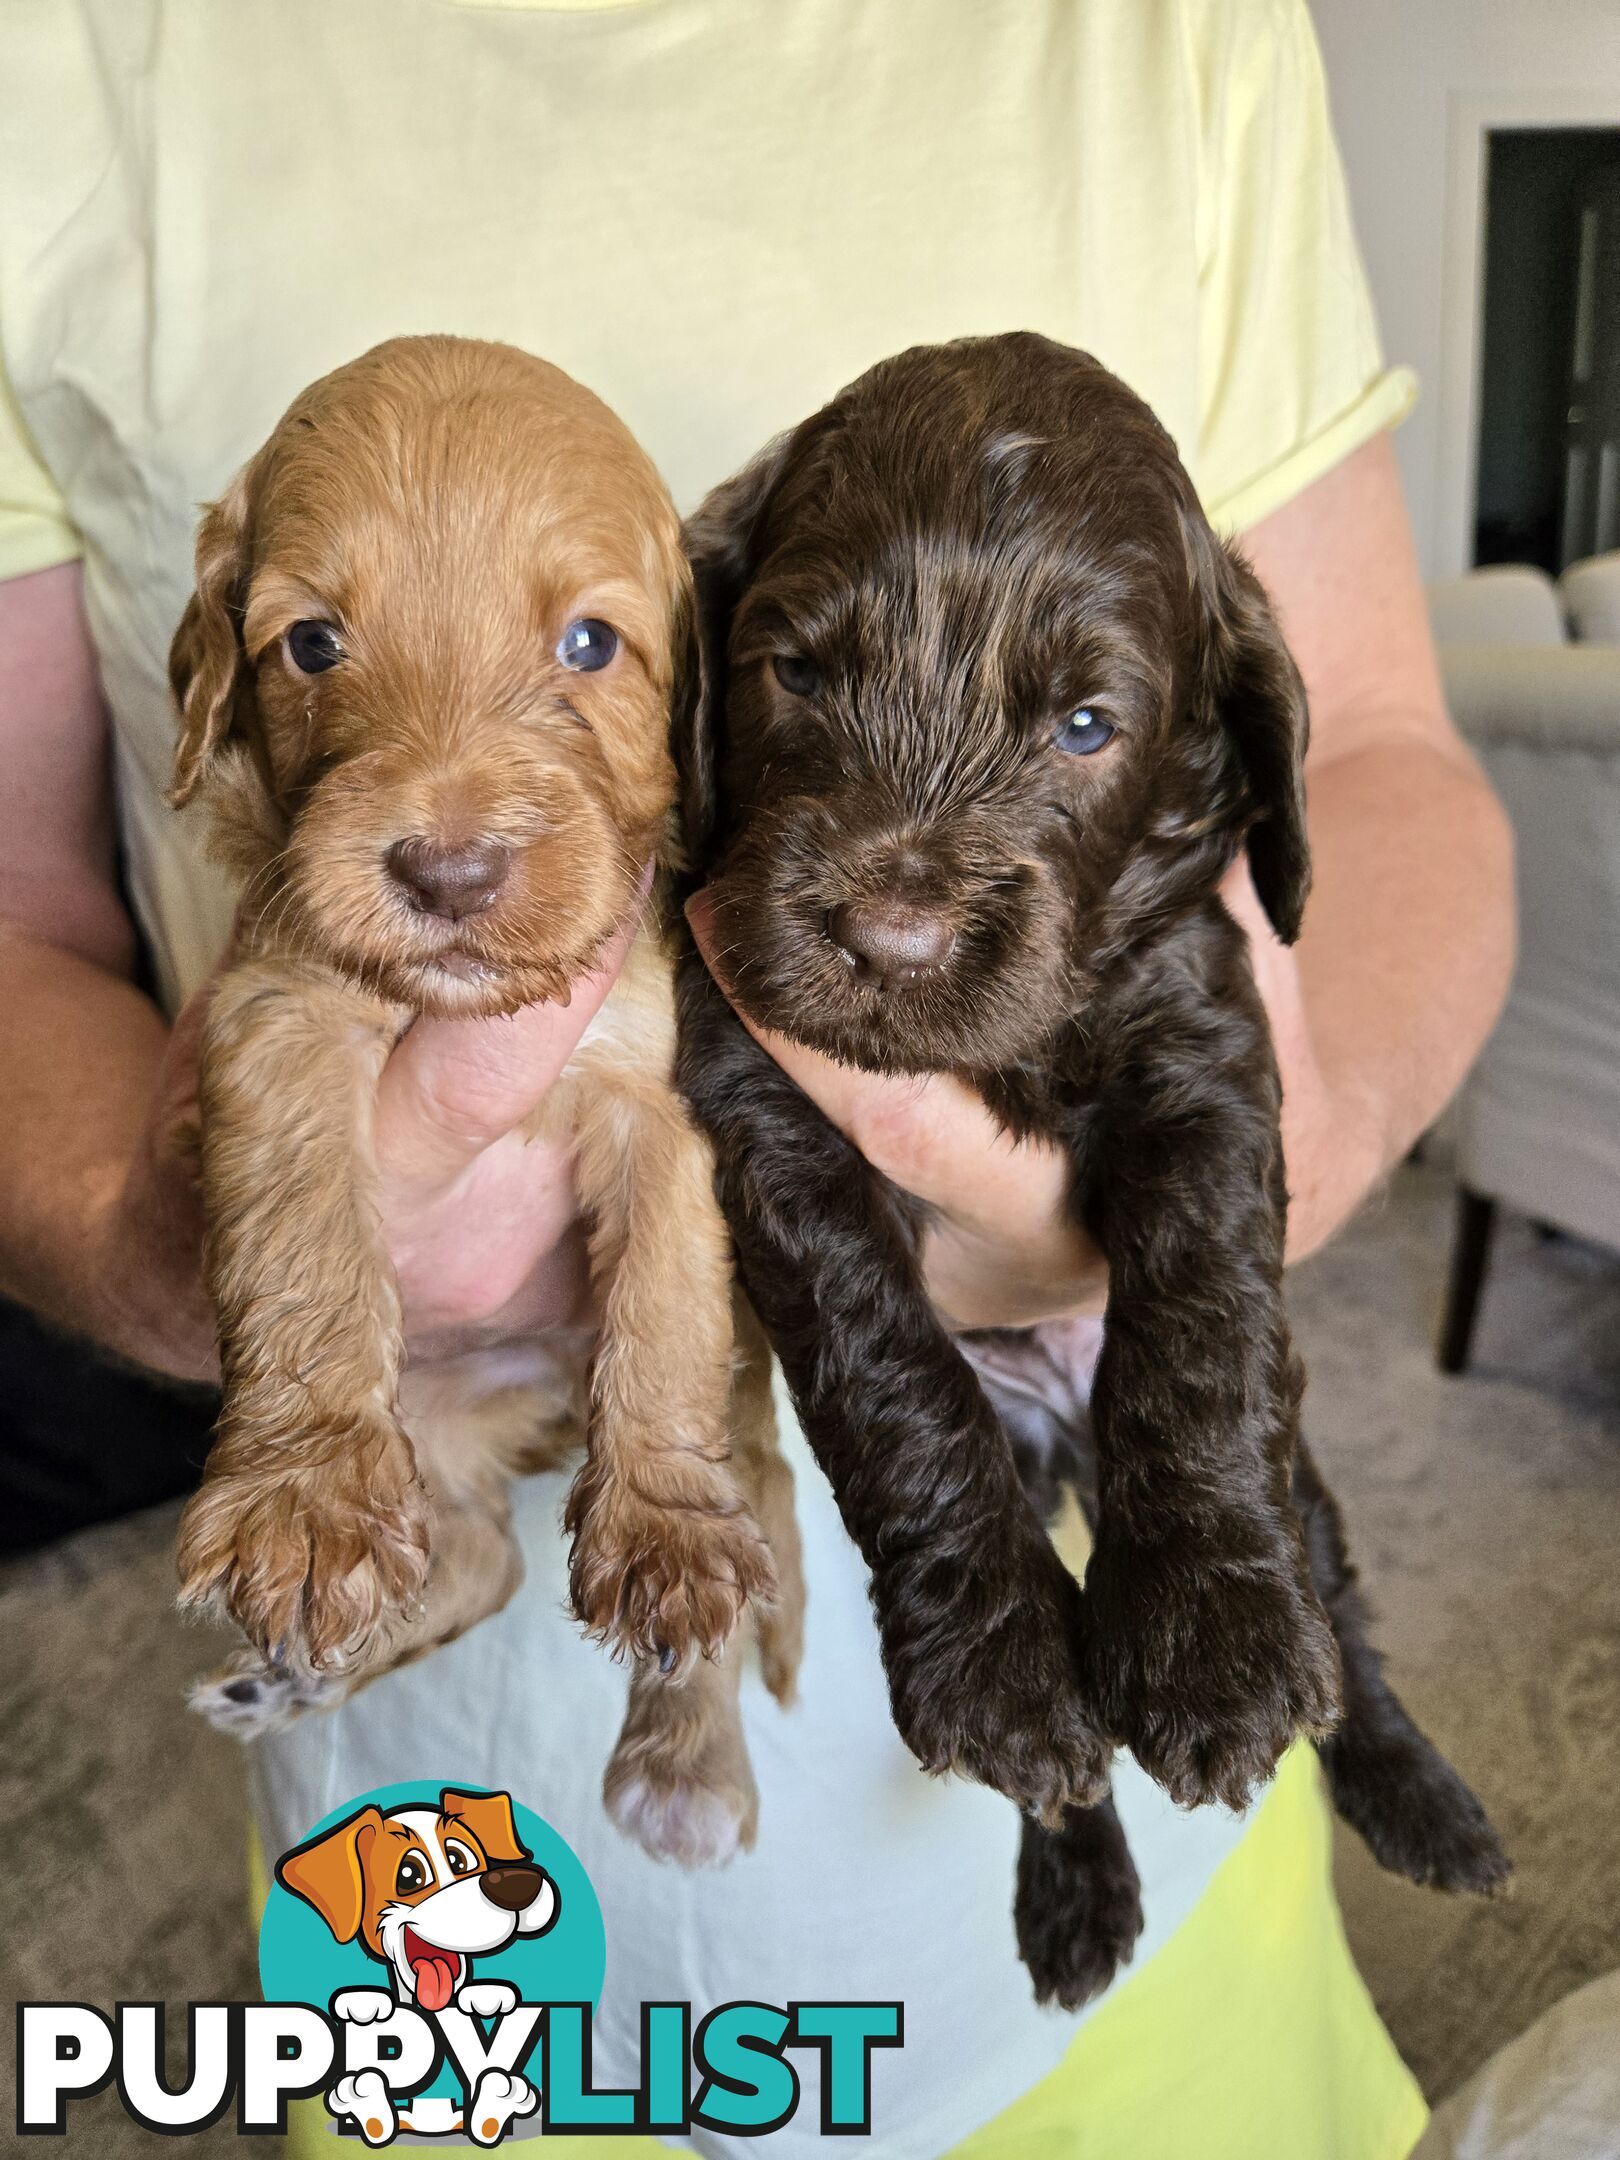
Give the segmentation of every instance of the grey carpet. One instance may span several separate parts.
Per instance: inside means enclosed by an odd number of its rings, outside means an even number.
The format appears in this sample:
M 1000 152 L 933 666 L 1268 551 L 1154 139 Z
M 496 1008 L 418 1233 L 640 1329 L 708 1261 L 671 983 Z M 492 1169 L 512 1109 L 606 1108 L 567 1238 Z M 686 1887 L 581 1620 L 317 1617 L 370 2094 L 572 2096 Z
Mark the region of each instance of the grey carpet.
M 1307 1412 L 1316 1450 L 1344 1500 L 1394 1676 L 1410 1706 L 1485 1796 L 1520 1865 L 1516 1895 L 1489 1907 L 1455 1905 L 1382 1877 L 1348 1834 L 1341 1841 L 1341 1888 L 1348 1930 L 1377 2002 L 1427 2090 L 1441 2094 L 1566 1992 L 1620 1961 L 1620 1260 L 1508 1224 L 1487 1289 L 1473 1374 L 1444 1381 L 1431 1358 L 1449 1231 L 1449 1187 L 1435 1170 L 1406 1170 L 1342 1240 L 1292 1277 L 1293 1301 L 1312 1380 Z M 13 1864 L 0 1865 L 0 1979 L 9 1998 L 225 1999 L 252 1993 L 255 1969 L 245 1920 L 242 1778 L 235 1752 L 180 1708 L 184 1683 L 217 1655 L 217 1639 L 180 1627 L 169 1610 L 173 1510 L 158 1510 L 0 1571 L 0 1796 Z M 131 2126 L 107 2096 L 75 2120 L 74 2143 L 106 2160 L 169 2145 Z M 200 2156 L 240 2153 L 241 2141 L 224 2128 L 186 2142 Z
M 1620 1964 L 1620 1259 L 1506 1219 L 1486 1287 L 1470 1373 L 1455 1381 L 1439 1375 L 1432 1360 L 1450 1231 L 1451 1187 L 1436 1172 L 1405 1171 L 1388 1199 L 1292 1279 L 1292 1303 L 1311 1377 L 1306 1416 L 1318 1455 L 1342 1497 L 1394 1679 L 1411 1709 L 1483 1795 L 1518 1864 L 1513 1895 L 1488 1906 L 1422 1894 L 1379 1873 L 1351 1835 L 1341 1836 L 1340 1891 L 1350 1937 L 1386 2021 L 1431 2096 L 1451 2091 L 1482 2059 L 1573 1988 Z

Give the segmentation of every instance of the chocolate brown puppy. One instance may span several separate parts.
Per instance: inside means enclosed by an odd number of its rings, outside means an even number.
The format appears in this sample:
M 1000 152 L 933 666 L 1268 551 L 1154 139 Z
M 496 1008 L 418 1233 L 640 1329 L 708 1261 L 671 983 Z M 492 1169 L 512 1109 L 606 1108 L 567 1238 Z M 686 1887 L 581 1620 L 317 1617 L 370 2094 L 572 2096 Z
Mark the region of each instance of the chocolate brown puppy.
M 1307 722 L 1299 682 L 1257 584 L 1209 531 L 1170 444 L 1140 401 L 1086 357 L 1028 336 L 914 352 L 873 371 L 709 502 L 689 529 L 710 672 L 683 754 L 694 861 L 710 876 L 727 968 L 745 1010 L 848 1061 L 882 1071 L 954 1071 L 974 1084 L 1012 1130 L 1056 1138 L 1071 1159 L 1070 1206 L 1110 1254 L 1111 1301 L 1093 1414 L 1027 1333 L 947 1339 L 929 1315 L 916 1268 L 918 1211 L 859 1158 L 742 1032 L 694 955 L 683 962 L 683 1080 L 718 1141 L 723 1192 L 743 1257 L 851 1526 L 868 1555 L 901 1724 L 926 1761 L 972 1769 L 1050 1818 L 1025 1822 L 1014 1907 L 1020 1948 L 1041 1996 L 1074 2007 L 1108 1983 L 1142 1926 L 1137 1873 L 1112 1803 L 1050 1808 L 1093 1775 L 1085 1681 L 1108 1738 L 1126 1740 L 1180 1798 L 1241 1797 L 1298 1725 L 1322 1733 L 1342 1679 L 1343 1720 L 1321 1746 L 1333 1801 L 1386 1867 L 1447 1890 L 1494 1891 L 1509 1868 L 1479 1801 L 1411 1721 L 1381 1671 L 1335 1503 L 1296 1433 L 1300 1378 L 1278 1296 L 1284 1223 L 1276 1073 L 1241 941 L 1213 894 L 1241 845 L 1281 934 L 1296 931 L 1308 876 L 1299 775 Z M 1030 1537 L 1067 1484 L 1098 1535 L 1084 1602 Z
M 867 1164 L 750 1038 L 694 953 L 682 961 L 680 1078 L 715 1147 L 740 1264 L 851 1530 L 866 1557 L 898 1725 L 925 1765 L 974 1774 L 1040 1815 L 1103 1794 L 1110 1743 L 1126 1744 L 1179 1801 L 1244 1803 L 1296 1734 L 1330 1732 L 1341 1710 L 1339 1651 L 1311 1578 L 1291 1487 L 1302 1380 L 1280 1296 L 1286 1210 L 1276 1065 L 1243 938 L 1215 894 L 1240 848 L 1277 933 L 1294 938 L 1310 884 L 1302 776 L 1308 717 L 1300 680 L 1257 580 L 1211 532 L 1171 440 L 1144 404 L 1093 359 L 1030 334 L 915 349 L 873 369 L 712 497 L 688 527 L 707 675 L 680 749 L 692 867 L 708 882 L 735 1001 L 756 1020 L 874 1072 L 959 1074 L 1017 1137 L 1043 1136 L 1069 1157 L 1068 1207 L 1108 1255 L 1109 1311 L 1094 1399 L 1099 1519 L 1083 1597 L 1054 1554 L 979 1384 L 929 1305 L 919 1271 L 920 1210 Z

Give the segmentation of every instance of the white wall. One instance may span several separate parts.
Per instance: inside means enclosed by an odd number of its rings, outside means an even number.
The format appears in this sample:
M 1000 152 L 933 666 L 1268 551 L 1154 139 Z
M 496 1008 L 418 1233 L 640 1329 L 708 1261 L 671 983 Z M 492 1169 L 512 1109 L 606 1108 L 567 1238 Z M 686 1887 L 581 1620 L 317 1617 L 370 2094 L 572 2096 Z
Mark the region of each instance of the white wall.
M 1418 539 L 1428 575 L 1449 574 L 1465 567 L 1472 497 L 1473 400 L 1476 386 L 1478 137 L 1482 123 L 1620 124 L 1620 0 L 1310 0 L 1328 69 L 1336 122 L 1387 351 L 1418 368 L 1424 397 L 1397 437 Z

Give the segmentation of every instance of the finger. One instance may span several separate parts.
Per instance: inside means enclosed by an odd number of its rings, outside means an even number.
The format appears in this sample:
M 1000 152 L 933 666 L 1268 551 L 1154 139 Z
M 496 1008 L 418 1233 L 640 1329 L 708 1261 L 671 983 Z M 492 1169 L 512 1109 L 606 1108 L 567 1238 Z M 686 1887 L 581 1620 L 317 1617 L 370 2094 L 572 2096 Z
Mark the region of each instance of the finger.
M 1100 1257 L 1069 1216 L 1067 1162 L 1061 1150 L 1044 1141 L 1017 1142 L 997 1124 L 980 1097 L 950 1075 L 888 1076 L 861 1072 L 755 1023 L 732 1001 L 748 1031 L 882 1175 L 936 1210 L 923 1249 L 924 1277 L 936 1306 L 963 1326 L 1019 1325 L 1083 1307 L 1100 1311 L 1106 1284 Z M 687 903 L 687 917 L 700 951 L 722 990 L 731 993 L 717 948 L 711 902 L 701 890 Z
M 204 983 L 180 1009 L 172 1023 L 160 1071 L 154 1121 L 160 1136 L 166 1140 L 177 1124 L 184 1124 L 196 1116 L 200 1056 L 208 1013 L 218 980 L 217 974 Z
M 154 1118 L 160 1134 L 168 1136 L 176 1126 L 190 1126 L 196 1119 L 200 1059 L 209 1010 L 220 979 L 235 963 L 248 904 L 240 901 L 223 951 L 212 972 L 179 1010 L 171 1024 L 160 1073 Z
M 640 924 L 640 902 L 594 968 L 571 984 L 568 999 L 523 1007 L 507 1017 L 467 1020 L 423 1019 L 413 1025 L 390 1056 L 379 1085 L 376 1125 L 378 1164 L 386 1180 L 397 1187 L 429 1189 L 449 1184 L 483 1151 L 526 1120 L 560 1076 L 620 972 Z
M 1281 1137 L 1289 1200 L 1288 1232 L 1290 1257 L 1302 1257 L 1343 1220 L 1384 1166 L 1379 1105 L 1373 1099 L 1329 1086 L 1313 1028 L 1297 946 L 1282 945 L 1256 896 L 1245 861 L 1240 860 L 1222 882 L 1221 900 L 1247 937 L 1255 982 L 1266 1011 L 1281 1088 Z
M 1246 858 L 1239 858 L 1221 881 L 1220 900 L 1248 940 L 1250 961 L 1255 983 L 1266 1011 L 1283 1086 L 1286 1124 L 1289 1095 L 1314 1097 L 1321 1079 L 1304 999 L 1296 948 L 1285 946 L 1278 938 L 1256 894 Z
M 1221 881 L 1219 896 L 1223 905 L 1249 941 L 1253 966 L 1264 995 L 1267 977 L 1275 970 L 1278 960 L 1291 961 L 1293 953 L 1278 938 L 1257 895 L 1246 856 L 1238 856 Z

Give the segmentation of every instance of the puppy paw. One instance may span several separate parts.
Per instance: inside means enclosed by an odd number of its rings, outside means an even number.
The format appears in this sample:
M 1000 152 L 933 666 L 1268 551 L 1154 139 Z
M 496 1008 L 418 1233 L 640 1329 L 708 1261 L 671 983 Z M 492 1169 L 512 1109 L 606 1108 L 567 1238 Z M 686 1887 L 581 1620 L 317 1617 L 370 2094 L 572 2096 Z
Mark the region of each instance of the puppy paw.
M 350 2123 L 365 2142 L 373 2146 L 385 2146 L 393 2140 L 399 2126 L 386 2082 L 377 2070 L 364 2070 L 339 2080 L 327 2096 L 326 2107 L 337 2119 Z
M 872 1579 L 896 1728 L 926 1769 L 963 1775 L 1001 1792 L 1027 1813 L 1053 1821 L 1066 1805 L 1092 1803 L 1107 1792 L 1110 1752 L 1094 1721 L 1081 1682 L 1082 1601 L 1079 1587 L 1031 1517 L 1030 1529 L 993 1544 L 978 1529 L 969 1552 L 936 1554 L 923 1564 Z
M 1426 1737 L 1397 1710 L 1371 1730 L 1366 1719 L 1350 1718 L 1319 1750 L 1335 1809 L 1359 1833 L 1381 1866 L 1422 1886 L 1460 1894 L 1494 1896 L 1508 1887 L 1513 1868 L 1478 1797 Z
M 358 1987 L 341 1990 L 333 1996 L 331 2003 L 332 2015 L 342 2022 L 365 2025 L 383 2021 L 390 2017 L 397 2006 L 394 1997 L 385 1989 Z
M 517 1989 L 508 1983 L 500 1981 L 471 1981 L 463 1985 L 455 1998 L 456 2006 L 474 2017 L 491 2018 L 506 2015 L 516 2008 L 520 1999 Z
M 708 1744 L 677 1727 L 667 1735 L 648 1736 L 616 1750 L 604 1776 L 603 1803 L 614 1825 L 652 1857 L 692 1868 L 722 1866 L 755 1843 L 758 1819 L 758 1795 L 740 1732 L 718 1734 Z
M 1109 1738 L 1129 1747 L 1143 1769 L 1182 1807 L 1220 1802 L 1235 1810 L 1247 1806 L 1295 1738 L 1328 1734 L 1340 1716 L 1339 1654 L 1326 1617 L 1306 1585 L 1285 1571 L 1281 1560 L 1218 1562 L 1172 1550 L 1112 1549 L 1099 1540 L 1085 1581 L 1092 1618 L 1086 1654 L 1092 1695 Z
M 269 1665 L 313 1673 L 340 1670 L 395 1619 L 415 1608 L 422 1596 L 428 1569 L 427 1504 L 408 1441 L 393 1426 L 357 1426 L 317 1442 L 307 1437 L 300 1446 L 301 1468 L 228 1469 L 207 1477 L 182 1517 L 178 1557 L 182 1609 L 223 1612 L 235 1620 Z M 239 1451 L 237 1438 L 227 1445 L 228 1456 Z
M 769 1603 L 775 1592 L 775 1575 L 768 1547 L 722 1465 L 684 1460 L 679 1499 L 655 1499 L 628 1478 L 602 1473 L 594 1460 L 581 1471 L 570 1496 L 567 1521 L 573 1536 L 569 1582 L 575 1612 L 592 1635 L 618 1652 L 656 1660 L 668 1675 L 693 1656 L 715 1657 L 721 1652 L 749 1602 Z
M 188 1706 L 221 1732 L 245 1741 L 285 1727 L 307 1710 L 329 1707 L 342 1698 L 343 1684 L 337 1679 L 267 1664 L 257 1651 L 244 1650 L 217 1673 L 196 1683 L 188 1693 Z
M 513 2122 L 533 2114 L 538 2106 L 538 2094 L 525 2077 L 491 2067 L 480 2075 L 466 2111 L 465 2124 L 467 2133 L 477 2145 L 492 2146 L 500 2142 Z
M 1143 1925 L 1140 1883 L 1119 1818 L 1109 1802 L 1093 1807 L 1068 1810 L 1056 1830 L 1025 1820 L 1018 1860 L 1014 1914 L 1018 1946 L 1039 2001 L 1075 2011 L 1104 1991 L 1132 1954 Z

